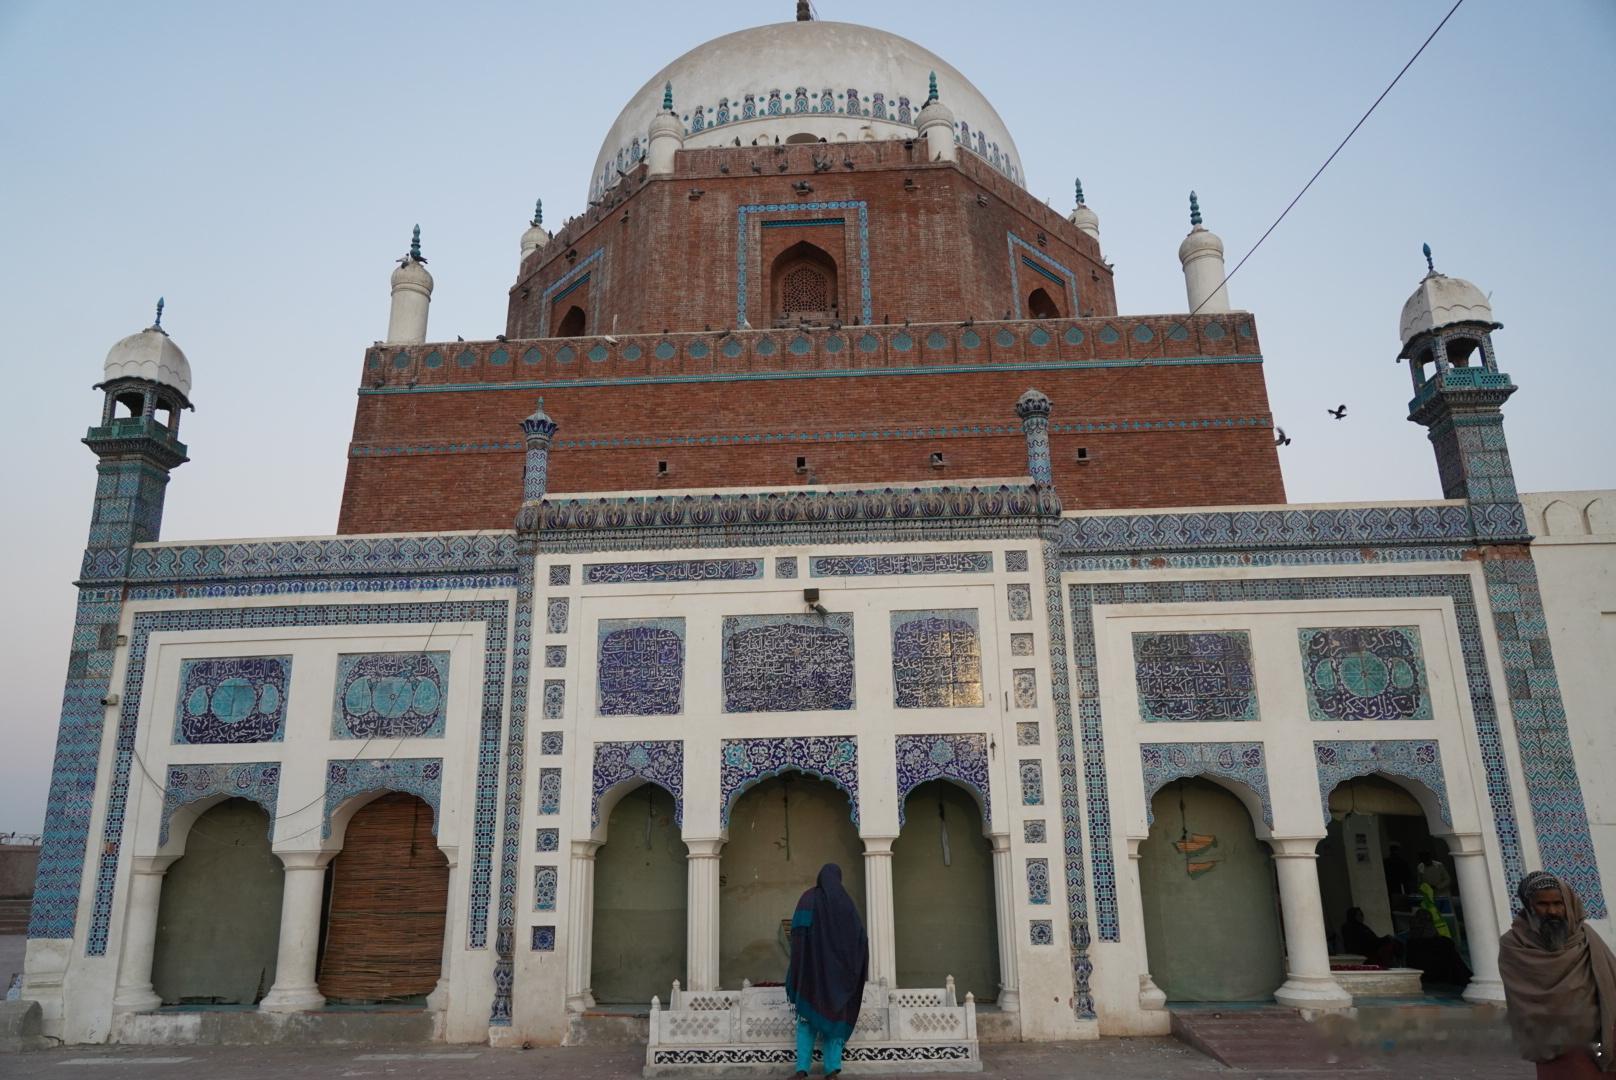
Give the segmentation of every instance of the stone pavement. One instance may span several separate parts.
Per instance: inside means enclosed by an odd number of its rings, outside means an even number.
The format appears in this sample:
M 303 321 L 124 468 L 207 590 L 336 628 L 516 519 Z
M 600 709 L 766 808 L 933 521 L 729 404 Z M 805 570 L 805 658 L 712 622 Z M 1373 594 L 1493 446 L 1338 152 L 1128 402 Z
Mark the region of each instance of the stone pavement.
M 200 1080 L 301 1080 L 318 1077 L 373 1078 L 380 1080 L 541 1080 L 628 1080 L 639 1077 L 644 1051 L 633 1047 L 539 1048 L 527 1051 L 448 1046 L 388 1048 L 351 1046 L 293 1047 L 80 1047 L 0 1057 L 0 1078 L 72 1080 L 77 1077 L 194 1077 Z M 1077 1043 L 999 1044 L 983 1047 L 984 1077 L 1023 1080 L 1147 1080 L 1220 1074 L 1232 1077 L 1271 1078 L 1336 1076 L 1406 1080 L 1527 1080 L 1536 1074 L 1528 1064 L 1493 1054 L 1445 1054 L 1421 1050 L 1366 1053 L 1354 1065 L 1278 1071 L 1233 1071 L 1170 1038 L 1107 1039 Z

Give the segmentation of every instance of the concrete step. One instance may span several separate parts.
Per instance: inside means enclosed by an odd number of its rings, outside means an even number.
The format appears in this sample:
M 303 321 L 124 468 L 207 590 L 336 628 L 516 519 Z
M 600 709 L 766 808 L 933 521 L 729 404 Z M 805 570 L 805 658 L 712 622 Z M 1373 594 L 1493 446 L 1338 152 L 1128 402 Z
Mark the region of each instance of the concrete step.
M 31 904 L 31 900 L 25 899 L 0 899 L 0 935 L 26 934 Z
M 1340 1071 L 1366 1070 L 1372 1068 L 1356 1049 L 1326 1038 L 1325 1033 L 1302 1019 L 1298 1011 L 1274 1007 L 1260 1007 L 1248 1009 L 1170 1009 L 1172 1035 L 1229 1068 L 1245 1070 L 1267 1070 L 1323 1068 Z
M 422 1009 L 337 1010 L 278 1014 L 243 1008 L 210 1010 L 163 1009 L 156 1012 L 121 1016 L 114 1023 L 112 1042 L 139 1045 L 264 1045 L 286 1043 L 329 1045 L 423 1045 L 436 1041 L 438 1015 Z
M 597 1010 L 569 1016 L 569 1029 L 563 1045 L 632 1046 L 644 1047 L 649 1043 L 649 1011 L 633 1009 Z

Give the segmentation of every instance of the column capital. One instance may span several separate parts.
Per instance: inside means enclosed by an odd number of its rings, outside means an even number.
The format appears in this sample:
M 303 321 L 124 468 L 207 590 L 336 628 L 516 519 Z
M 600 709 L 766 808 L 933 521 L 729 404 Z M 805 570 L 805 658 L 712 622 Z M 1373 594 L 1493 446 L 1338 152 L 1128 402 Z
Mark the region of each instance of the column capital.
M 281 861 L 285 870 L 309 870 L 322 869 L 330 863 L 338 853 L 337 851 L 314 850 L 286 851 L 275 850 L 273 852 Z
M 598 851 L 604 842 L 592 839 L 585 839 L 581 840 L 572 840 L 571 845 L 571 854 L 573 858 L 590 860 L 594 859 Z
M 723 838 L 685 838 L 683 842 L 687 845 L 688 858 L 692 859 L 703 858 L 716 858 L 720 857 L 722 849 L 726 842 Z
M 1485 837 L 1480 833 L 1456 833 L 1438 838 L 1446 843 L 1450 854 L 1456 858 L 1463 857 L 1485 856 Z
M 160 875 L 164 874 L 180 856 L 176 855 L 168 855 L 136 856 L 132 860 L 131 867 L 133 872 L 137 874 L 151 874 Z
M 1012 838 L 1008 832 L 990 833 L 988 837 L 992 850 L 996 854 L 1007 853 L 1011 850 Z
M 1324 836 L 1292 836 L 1286 837 L 1272 836 L 1267 839 L 1274 858 L 1317 858 L 1317 846 Z
M 892 847 L 897 837 L 888 835 L 878 835 L 876 836 L 860 836 L 865 848 L 864 853 L 865 857 L 876 856 L 892 856 Z

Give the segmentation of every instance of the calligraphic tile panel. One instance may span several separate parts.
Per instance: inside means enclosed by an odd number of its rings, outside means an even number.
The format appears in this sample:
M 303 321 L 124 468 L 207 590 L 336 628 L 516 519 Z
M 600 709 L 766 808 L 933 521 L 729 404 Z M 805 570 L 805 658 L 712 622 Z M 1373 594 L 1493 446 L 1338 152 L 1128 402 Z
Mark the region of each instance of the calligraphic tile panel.
M 1135 673 L 1141 719 L 1146 722 L 1198 722 L 1257 721 L 1258 706 L 1250 635 L 1246 631 L 1137 632 L 1132 637 Z

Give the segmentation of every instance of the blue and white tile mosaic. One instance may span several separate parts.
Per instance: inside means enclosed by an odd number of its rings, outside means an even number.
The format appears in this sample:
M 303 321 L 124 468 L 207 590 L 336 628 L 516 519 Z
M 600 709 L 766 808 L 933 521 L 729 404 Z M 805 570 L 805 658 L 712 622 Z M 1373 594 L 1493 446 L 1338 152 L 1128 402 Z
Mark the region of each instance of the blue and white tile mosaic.
M 1314 745 L 1324 823 L 1328 825 L 1331 818 L 1329 802 L 1331 792 L 1343 781 L 1359 777 L 1382 774 L 1414 780 L 1430 790 L 1437 799 L 1441 821 L 1451 826 L 1452 819 L 1438 743 L 1433 740 L 1393 740 L 1359 741 L 1317 741 Z
M 385 792 L 400 792 L 414 795 L 431 805 L 433 812 L 433 832 L 436 836 L 440 817 L 440 793 L 443 767 L 441 759 L 415 759 L 394 758 L 377 760 L 347 759 L 327 762 L 322 837 L 329 838 L 332 834 L 332 814 L 347 801 L 358 795 Z
M 1027 550 L 1009 550 L 1004 553 L 1005 571 L 1011 573 L 1026 573 L 1029 568 L 1029 558 Z
M 1050 946 L 1054 944 L 1054 937 L 1051 920 L 1031 920 L 1029 926 L 1029 936 L 1030 944 L 1034 946 Z
M 544 663 L 546 668 L 565 668 L 567 663 L 567 645 L 551 645 L 544 648 Z
M 1013 584 L 1008 586 L 1007 593 L 1009 616 L 1012 621 L 1026 621 L 1032 619 L 1032 610 L 1030 586 L 1023 584 Z
M 753 580 L 763 578 L 763 560 L 756 558 L 684 560 L 675 561 L 589 564 L 584 567 L 585 584 L 648 584 L 705 581 Z
M 991 573 L 993 569 L 992 552 L 970 552 L 870 554 L 812 556 L 810 560 L 810 577 L 850 577 L 982 573 Z
M 1154 822 L 1151 800 L 1162 787 L 1173 780 L 1210 774 L 1236 782 L 1251 790 L 1260 801 L 1262 821 L 1272 828 L 1273 812 L 1262 744 L 1255 742 L 1211 742 L 1207 743 L 1141 743 L 1140 751 L 1147 821 Z
M 1047 827 L 1044 819 L 1031 819 L 1023 822 L 1024 842 L 1029 843 L 1047 843 Z
M 553 866 L 536 866 L 534 870 L 534 888 L 533 911 L 555 911 L 557 906 L 558 880 L 558 869 Z
M 442 588 L 452 581 L 454 587 L 511 587 L 517 565 L 514 535 L 507 533 L 383 536 L 164 545 L 135 548 L 128 552 L 128 577 L 144 586 L 165 581 L 183 587 L 183 596 L 271 595 L 284 593 L 370 591 L 371 584 L 385 588 Z
M 558 756 L 562 754 L 564 749 L 564 733 L 560 731 L 541 731 L 539 745 L 539 754 L 546 756 Z
M 1307 693 L 1309 718 L 1316 721 L 1428 720 L 1432 712 L 1418 628 L 1410 627 L 1350 627 L 1298 630 L 1298 634 Z
M 635 741 L 601 742 L 595 744 L 592 780 L 591 822 L 593 828 L 600 825 L 600 799 L 606 791 L 625 781 L 637 778 L 656 785 L 673 797 L 675 805 L 675 824 L 682 826 L 684 764 L 683 759 L 683 742 L 676 740 L 661 741 Z
M 1039 857 L 1026 859 L 1026 874 L 1028 897 L 1028 903 L 1036 905 L 1046 905 L 1050 903 L 1050 885 L 1048 859 Z
M 1034 656 L 1034 635 L 1030 633 L 1012 633 L 1011 638 L 1011 655 L 1016 656 Z
M 1042 766 L 1041 762 L 1035 759 L 1027 759 L 1020 762 L 1019 770 L 1022 804 L 1029 806 L 1043 805 L 1044 800 Z
M 658 618 L 650 619 L 602 619 L 597 626 L 597 706 L 601 715 L 677 715 L 683 711 L 683 691 L 685 622 L 684 618 Z
M 445 706 L 449 685 L 449 652 L 412 652 L 345 654 L 338 657 L 331 735 L 338 739 L 442 737 L 445 729 Z
M 895 706 L 899 708 L 941 708 L 978 707 L 983 705 L 980 635 L 977 609 L 894 611 L 890 617 L 891 627 Z
M 783 580 L 797 578 L 799 573 L 799 560 L 794 557 L 779 557 L 775 559 L 775 578 Z
M 1024 746 L 1040 746 L 1040 724 L 1035 721 L 1021 721 L 1016 723 L 1016 737 L 1017 745 Z
M 1036 673 L 1034 669 L 1015 669 L 1013 673 L 1013 702 L 1016 708 L 1028 709 L 1037 707 L 1038 702 Z
M 555 951 L 557 941 L 556 928 L 551 924 L 531 927 L 531 951 L 550 952 Z
M 542 708 L 544 719 L 551 720 L 563 719 L 565 710 L 565 680 L 544 680 L 542 692 L 543 696 Z
M 168 844 L 170 820 L 175 811 L 188 804 L 215 796 L 247 799 L 261 806 L 268 814 L 270 821 L 269 833 L 272 841 L 276 815 L 281 765 L 277 762 L 257 762 L 185 765 L 172 765 L 167 769 L 158 845 Z
M 854 663 L 853 616 L 846 613 L 731 616 L 723 619 L 722 672 L 724 711 L 728 713 L 827 710 L 848 710 L 854 706 Z
M 542 815 L 555 815 L 560 813 L 562 792 L 562 770 L 558 768 L 540 768 L 539 773 L 539 787 L 538 813 Z
M 987 736 L 983 734 L 934 734 L 930 735 L 897 735 L 895 742 L 899 820 L 900 826 L 906 821 L 906 798 L 919 784 L 936 779 L 951 779 L 975 793 L 985 821 L 991 821 L 990 768 Z
M 789 771 L 796 771 L 831 782 L 848 796 L 853 824 L 857 825 L 860 813 L 858 790 L 858 757 L 856 736 L 846 735 L 722 740 L 721 747 L 720 800 L 723 826 L 727 827 L 735 800 L 747 789 L 762 780 Z
M 1259 718 L 1255 676 L 1250 637 L 1246 631 L 1138 632 L 1131 636 L 1141 721 L 1148 722 L 1201 722 L 1254 721 Z
M 868 325 L 874 323 L 870 277 L 869 242 L 869 213 L 867 203 L 860 201 L 839 201 L 741 205 L 737 209 L 737 232 L 736 261 L 737 279 L 736 326 L 748 325 L 747 315 L 749 283 L 748 278 L 751 262 L 748 252 L 749 239 L 748 216 L 834 210 L 855 210 L 857 214 L 857 234 L 859 309 L 862 323 Z
M 569 599 L 564 597 L 552 597 L 547 602 L 547 632 L 551 634 L 564 634 L 568 631 L 570 604 Z
M 548 584 L 552 587 L 568 587 L 571 583 L 571 574 L 572 568 L 570 564 L 552 564 L 548 569 Z
M 284 736 L 285 711 L 292 664 L 290 655 L 191 659 L 181 663 L 174 742 L 184 744 L 226 744 L 280 742 Z
M 560 848 L 559 829 L 548 827 L 536 829 L 535 851 L 539 853 L 549 853 L 558 852 Z

